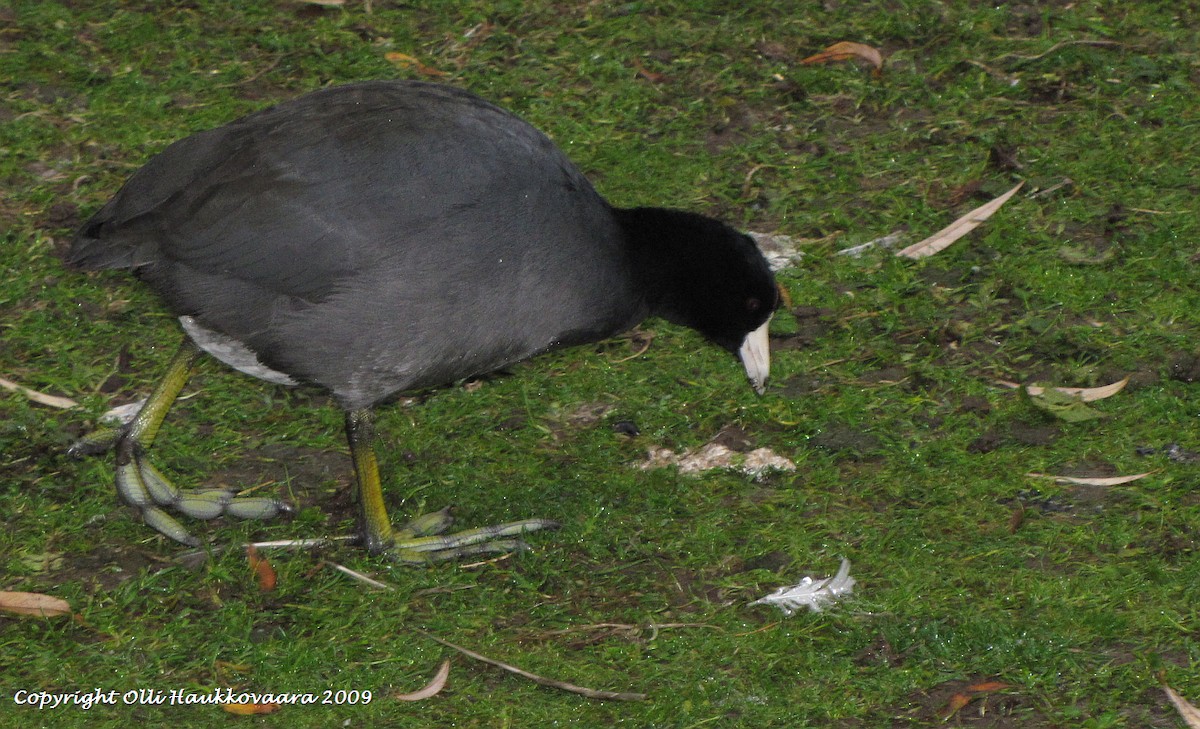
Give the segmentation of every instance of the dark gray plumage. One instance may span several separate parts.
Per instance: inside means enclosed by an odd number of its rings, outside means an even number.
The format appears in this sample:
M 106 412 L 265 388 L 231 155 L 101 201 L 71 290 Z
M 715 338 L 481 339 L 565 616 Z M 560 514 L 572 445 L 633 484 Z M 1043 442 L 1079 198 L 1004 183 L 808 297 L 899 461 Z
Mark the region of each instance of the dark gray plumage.
M 740 357 L 759 390 L 767 374 L 766 326 L 778 294 L 766 263 L 750 238 L 710 218 L 667 209 L 613 209 L 547 136 L 505 111 L 463 90 L 420 82 L 378 81 L 325 89 L 177 142 L 147 163 L 79 232 L 66 261 L 79 268 L 132 268 L 181 318 L 197 346 L 251 374 L 256 359 L 282 381 L 310 383 L 330 391 L 348 412 L 364 411 L 396 392 L 437 385 L 496 369 L 555 347 L 599 340 L 630 328 L 651 314 L 691 327 Z

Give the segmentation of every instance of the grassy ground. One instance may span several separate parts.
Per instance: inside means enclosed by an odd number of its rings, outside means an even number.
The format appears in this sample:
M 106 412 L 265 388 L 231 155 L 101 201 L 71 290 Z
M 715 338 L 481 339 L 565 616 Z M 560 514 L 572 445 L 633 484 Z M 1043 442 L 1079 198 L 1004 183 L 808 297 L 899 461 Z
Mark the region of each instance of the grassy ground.
M 129 722 L 277 726 L 802 726 L 848 728 L 934 725 L 968 684 L 1002 681 L 944 723 L 972 727 L 1181 727 L 1158 682 L 1200 700 L 1200 474 L 1196 342 L 1200 327 L 1195 201 L 1200 69 L 1195 8 L 1163 3 L 1060 2 L 688 3 L 357 3 L 330 9 L 298 2 L 0 2 L 0 376 L 82 403 L 65 412 L 0 393 L 0 587 L 66 598 L 80 619 L 0 619 L 0 726 L 126 726 Z M 394 514 L 455 503 L 467 525 L 541 515 L 561 519 L 562 531 L 533 537 L 537 551 L 481 567 L 394 568 L 348 548 L 271 554 L 279 587 L 263 593 L 236 549 L 190 566 L 115 500 L 110 458 L 71 462 L 62 450 L 110 406 L 144 396 L 179 340 L 175 321 L 126 275 L 67 273 L 58 261 L 73 229 L 153 153 L 177 138 L 329 83 L 392 77 L 440 78 L 504 104 L 552 135 L 616 204 L 662 204 L 716 214 L 748 229 L 801 238 L 808 256 L 780 276 L 794 302 L 774 323 L 774 379 L 765 397 L 754 397 L 735 362 L 690 334 L 652 320 L 640 337 L 554 354 L 471 386 L 450 388 L 380 410 L 381 457 Z M 297 519 L 272 525 L 219 522 L 194 528 L 214 545 L 347 531 L 349 471 L 339 413 L 318 394 L 270 387 L 207 364 L 170 417 L 156 459 L 184 484 L 232 485 L 287 495 L 303 506 Z M 289 706 L 270 716 L 238 720 L 211 706 L 120 705 L 42 711 L 12 703 L 14 691 L 208 690 L 216 688 L 275 692 L 372 691 L 370 704 Z M 799 470 L 756 482 L 729 471 L 694 476 L 634 469 L 649 447 L 695 448 L 719 434 L 792 457 Z M 902 229 L 915 241 L 1023 179 L 1027 188 L 976 233 L 925 263 L 833 252 Z M 595 688 L 649 693 L 644 703 L 599 702 L 555 691 L 456 656 L 448 688 L 431 700 L 402 704 L 388 695 L 420 687 L 449 652 L 421 630 L 544 675 Z M 1096 406 L 1107 418 L 1063 424 L 994 383 L 998 379 L 1088 387 L 1128 377 L 1128 390 Z M 791 616 L 749 602 L 806 574 L 831 575 L 844 555 L 859 583 L 854 599 L 826 613 Z M 798 60 L 842 39 L 872 44 L 889 57 L 882 76 L 850 63 L 802 66 Z M 1146 471 L 1152 476 L 1117 487 L 1057 485 L 1025 474 L 1119 475 Z M 328 568 L 330 560 L 370 573 L 396 589 L 376 592 Z M 641 435 L 620 434 L 617 422 L 633 421 Z

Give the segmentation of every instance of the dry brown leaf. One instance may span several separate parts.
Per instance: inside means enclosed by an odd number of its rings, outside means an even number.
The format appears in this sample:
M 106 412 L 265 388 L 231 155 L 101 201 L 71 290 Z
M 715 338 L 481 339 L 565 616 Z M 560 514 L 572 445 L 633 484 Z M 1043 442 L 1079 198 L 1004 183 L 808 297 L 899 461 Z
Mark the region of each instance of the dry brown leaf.
M 971 702 L 973 698 L 963 693 L 957 693 L 952 695 L 946 706 L 939 710 L 938 715 L 943 721 L 948 719 Z
M 266 703 L 262 704 L 220 704 L 221 708 L 228 713 L 238 715 L 256 715 L 274 713 L 280 709 L 281 705 L 277 703 Z
M 260 555 L 257 549 L 253 544 L 248 544 L 247 549 L 247 557 L 250 568 L 255 574 L 261 591 L 266 592 L 273 591 L 277 583 L 277 574 L 268 560 Z
M 967 686 L 965 691 L 976 693 L 987 693 L 1014 687 L 1012 685 L 998 681 L 989 681 Z
M 1164 684 L 1163 689 L 1189 729 L 1200 729 L 1200 709 L 1184 699 L 1169 686 Z
M 447 683 L 450 669 L 450 659 L 445 659 L 432 679 L 426 686 L 412 693 L 397 694 L 393 694 L 393 698 L 403 701 L 419 701 L 432 697 L 441 691 Z
M 643 66 L 638 59 L 634 59 L 633 63 L 636 70 L 636 75 L 651 82 L 657 84 L 663 83 L 669 80 L 668 76 L 662 73 L 650 71 Z
M 1123 484 L 1138 480 L 1150 475 L 1152 471 L 1138 474 L 1112 477 L 1079 477 L 1061 476 L 1038 473 L 1026 473 L 1028 477 L 1051 479 L 1059 483 L 1080 485 L 1103 486 L 1110 486 Z
M 1008 530 L 1009 534 L 1015 534 L 1023 523 L 1025 515 L 1024 507 L 1018 504 L 1017 508 L 1014 509 L 1010 517 L 1008 525 Z
M 572 684 L 543 677 L 523 670 L 514 666 L 492 659 L 428 633 L 422 633 L 428 638 L 473 659 L 489 664 L 528 679 L 538 684 L 578 694 L 589 698 L 633 701 L 646 700 L 646 694 L 603 691 L 576 686 Z
M 881 53 L 873 47 L 860 43 L 844 41 L 833 44 L 820 52 L 802 60 L 801 64 L 808 65 L 855 59 L 859 59 L 867 62 L 873 66 L 875 76 L 879 75 L 883 69 L 884 61 Z
M 1122 391 L 1131 379 L 1127 377 L 1119 381 L 1105 386 L 1089 388 L 1071 387 L 1057 387 L 1053 388 L 1059 392 L 1079 398 L 1086 403 L 1107 398 Z M 1040 396 L 1045 393 L 1045 388 L 1035 385 L 1028 385 L 1024 388 L 1028 394 L 1035 397 Z M 1020 384 L 1004 380 L 996 380 L 997 384 L 1013 389 L 1018 389 L 1022 387 Z
M 45 617 L 54 617 L 72 614 L 69 603 L 62 599 L 43 594 L 15 591 L 0 591 L 0 611 L 18 614 Z
M 944 249 L 973 230 L 989 218 L 1014 195 L 1025 183 L 1021 182 L 1007 192 L 991 201 L 969 212 L 938 232 L 927 238 L 896 252 L 897 256 L 913 259 L 918 259 L 930 256 Z
M 18 384 L 4 378 L 0 378 L 0 388 L 6 389 L 23 395 L 29 399 L 40 404 L 63 409 L 68 409 L 76 407 L 78 403 L 73 400 L 68 398 L 44 394 Z
M 398 52 L 389 52 L 385 54 L 385 59 L 403 68 L 410 68 L 416 71 L 420 75 L 428 77 L 444 77 L 448 73 L 424 64 L 418 59 L 410 55 Z

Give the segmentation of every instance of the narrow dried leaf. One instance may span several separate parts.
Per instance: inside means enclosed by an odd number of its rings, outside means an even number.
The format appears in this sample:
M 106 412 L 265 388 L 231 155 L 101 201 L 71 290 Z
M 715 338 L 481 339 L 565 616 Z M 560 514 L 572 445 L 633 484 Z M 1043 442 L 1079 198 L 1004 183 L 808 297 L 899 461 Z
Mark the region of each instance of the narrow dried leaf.
M 1163 689 L 1189 729 L 1200 729 L 1200 709 L 1184 699 L 1169 686 L 1164 684 Z
M 636 70 L 636 75 L 649 81 L 655 84 L 663 83 L 669 80 L 668 76 L 662 73 L 651 71 L 647 69 L 635 58 L 633 62 Z
M 252 544 L 247 545 L 247 557 L 249 565 L 256 576 L 261 591 L 266 592 L 273 591 L 277 583 L 277 574 L 268 560 L 260 555 L 256 547 Z
M 1012 685 L 998 681 L 989 681 L 967 686 L 966 691 L 974 693 L 988 693 L 1002 690 L 1013 687 Z
M 78 403 L 73 400 L 68 398 L 44 394 L 18 384 L 4 378 L 0 378 L 0 388 L 6 389 L 23 395 L 29 399 L 37 403 L 53 407 L 64 409 L 68 409 L 76 407 Z
M 437 694 L 443 689 L 447 682 L 450 669 L 450 659 L 445 659 L 432 679 L 426 686 L 414 692 L 402 694 L 393 694 L 393 698 L 402 701 L 420 701 L 431 697 Z
M 1121 380 L 1105 386 L 1089 388 L 1069 387 L 1056 387 L 1052 388 L 1058 392 L 1078 398 L 1084 402 L 1096 401 L 1110 397 L 1122 391 L 1131 379 L 1127 377 Z M 1042 396 L 1047 388 L 1035 385 L 1027 385 L 1023 387 L 1028 395 L 1035 396 Z M 1020 389 L 1022 385 L 1010 381 L 998 380 L 996 384 L 1013 389 Z
M 1017 192 L 1025 183 L 1021 182 L 1007 192 L 991 201 L 969 212 L 933 235 L 925 239 L 898 251 L 897 256 L 915 259 L 927 257 L 943 250 L 987 220 Z
M 838 61 L 857 59 L 865 61 L 873 66 L 876 76 L 883 70 L 884 60 L 881 53 L 871 46 L 855 42 L 842 41 L 834 44 L 818 53 L 804 59 L 800 62 L 805 65 L 820 64 Z
M 0 611 L 18 614 L 46 617 L 54 617 L 72 614 L 69 604 L 64 600 L 44 594 L 14 591 L 0 591 Z
M 281 705 L 277 703 L 267 703 L 263 704 L 220 704 L 221 708 L 228 713 L 236 715 L 257 715 L 273 713 L 280 709 Z
M 1068 484 L 1098 486 L 1110 486 L 1123 484 L 1138 480 L 1150 475 L 1152 472 L 1113 477 L 1080 477 L 1060 476 L 1038 473 L 1026 473 L 1028 477 L 1051 479 L 1059 483 Z
M 523 670 L 514 666 L 492 659 L 428 633 L 422 633 L 428 638 L 473 659 L 489 664 L 528 679 L 538 684 L 582 695 L 589 698 L 622 700 L 627 701 L 638 701 L 647 699 L 646 694 L 603 691 L 576 686 L 572 684 L 543 677 Z
M 966 706 L 973 700 L 972 697 L 962 693 L 955 693 L 946 704 L 937 714 L 943 721 L 948 719 L 960 710 Z

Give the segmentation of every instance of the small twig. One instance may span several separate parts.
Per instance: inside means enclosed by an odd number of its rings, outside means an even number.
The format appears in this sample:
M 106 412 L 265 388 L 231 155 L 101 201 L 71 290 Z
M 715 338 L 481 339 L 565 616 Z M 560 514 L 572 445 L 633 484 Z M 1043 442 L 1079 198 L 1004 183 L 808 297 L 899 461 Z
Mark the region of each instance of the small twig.
M 246 549 L 250 547 L 263 549 L 272 548 L 292 548 L 301 549 L 328 546 L 335 543 L 351 541 L 357 538 L 352 536 L 327 537 L 303 539 L 281 540 L 248 543 L 239 545 L 210 545 L 205 548 L 193 550 L 181 553 L 174 559 L 181 560 L 187 560 L 200 556 L 207 557 L 209 552 L 215 555 L 230 549 Z
M 574 693 L 590 698 L 610 700 L 638 701 L 647 699 L 647 694 L 603 691 L 581 687 L 568 683 L 546 678 L 523 670 L 514 666 L 492 659 L 423 631 L 418 631 L 427 638 L 452 649 L 468 657 L 523 677 L 541 685 Z
M 387 584 L 374 579 L 364 574 L 334 562 L 326 561 L 326 564 L 354 579 L 375 588 L 390 591 L 394 590 L 395 588 Z
M 734 634 L 734 637 L 743 637 L 772 629 L 782 624 L 782 621 L 775 621 L 754 630 L 746 632 Z
M 472 569 L 474 568 L 497 563 L 511 559 L 514 553 L 510 552 L 507 552 L 491 558 L 463 564 L 459 565 L 459 569 Z
M 654 337 L 648 336 L 641 348 L 631 355 L 629 356 L 615 361 L 615 363 L 621 363 L 632 360 L 646 353 L 651 345 Z
M 1045 51 L 1039 54 L 1030 56 L 1021 54 L 1009 53 L 998 56 L 994 61 L 999 61 L 1008 58 L 1014 58 L 1020 60 L 1027 61 L 1038 60 L 1065 47 L 1077 45 L 1088 45 L 1102 47 L 1121 47 L 1126 44 L 1114 41 L 1082 39 L 1084 40 L 1070 40 L 1057 43 Z
M 550 631 L 545 635 L 563 635 L 578 632 L 586 632 L 606 629 L 634 633 L 639 633 L 644 630 L 648 630 L 652 633 L 648 640 L 652 641 L 656 639 L 660 630 L 687 628 L 707 628 L 717 630 L 723 630 L 720 626 L 700 623 L 650 623 L 644 626 L 632 624 L 610 623 L 601 623 L 571 627 Z
M 742 193 L 742 198 L 749 198 L 751 190 L 752 180 L 755 174 L 769 165 L 763 164 L 759 164 L 752 167 L 747 173 L 744 178 Z
M 1064 177 L 1061 181 L 1047 188 L 1032 193 L 1027 196 L 1030 199 L 1035 199 L 1049 195 L 1065 187 L 1073 185 L 1074 181 L 1068 177 Z

